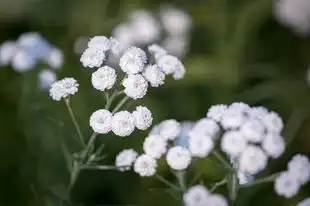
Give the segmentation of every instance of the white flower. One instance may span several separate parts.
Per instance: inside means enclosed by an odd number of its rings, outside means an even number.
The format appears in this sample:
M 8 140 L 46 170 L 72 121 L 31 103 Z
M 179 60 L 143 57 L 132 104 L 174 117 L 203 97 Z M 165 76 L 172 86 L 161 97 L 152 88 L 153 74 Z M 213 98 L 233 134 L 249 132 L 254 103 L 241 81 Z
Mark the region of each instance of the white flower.
M 240 112 L 240 108 L 233 108 L 229 107 L 225 112 L 224 116 L 222 117 L 221 124 L 222 125 L 224 129 L 236 129 L 240 127 L 245 122 L 246 118 L 245 114 L 241 111 Z
M 189 140 L 189 149 L 192 155 L 192 156 L 197 157 L 204 158 L 208 156 L 213 149 L 214 147 L 214 143 L 211 137 L 198 135 L 196 136 L 190 136 L 188 142 Z
M 298 181 L 303 185 L 310 181 L 310 164 L 309 160 L 305 155 L 297 154 L 292 158 L 288 164 L 288 169 L 291 174 L 295 176 Z
M 135 111 L 132 114 L 134 118 L 135 122 L 136 129 L 137 128 L 141 130 L 145 130 L 151 126 L 153 119 L 151 111 L 146 107 L 142 106 L 137 106 Z
M 210 206 L 228 206 L 227 199 L 226 201 L 225 197 L 219 194 L 212 194 L 208 196 L 207 199 L 207 205 Z
M 99 109 L 92 114 L 90 118 L 90 125 L 94 131 L 95 132 L 101 134 L 105 134 L 111 131 L 112 125 L 112 113 L 107 110 L 103 109 Z
M 240 171 L 253 175 L 258 173 L 264 169 L 266 168 L 268 162 L 268 158 L 267 156 L 260 147 L 252 145 L 249 145 L 242 153 L 239 160 L 239 167 Z
M 265 127 L 260 120 L 256 119 L 249 119 L 251 120 L 246 120 L 240 129 L 241 132 L 247 140 L 251 142 L 258 143 L 262 141 L 265 137 L 264 131 L 265 133 Z
M 153 45 L 148 46 L 148 50 L 150 54 L 154 56 L 155 60 L 158 59 L 162 56 L 167 54 L 167 51 L 163 48 L 160 46 L 156 44 L 151 44 Z
M 184 206 L 206 206 L 208 196 L 210 195 L 209 191 L 202 185 L 196 185 L 191 187 L 183 194 L 183 198 Z
M 263 122 L 265 125 L 265 126 L 269 131 L 274 132 L 281 132 L 283 128 L 283 122 L 281 118 L 278 114 L 274 112 L 270 112 L 268 115 L 264 116 L 263 121 Z
M 96 36 L 92 38 L 91 38 L 88 43 L 89 44 L 87 44 L 89 48 L 97 48 L 105 52 L 110 50 L 111 48 L 111 44 L 110 39 L 106 38 L 108 37 L 102 36 Z
M 189 132 L 189 136 L 205 136 L 209 137 L 209 136 L 215 139 L 220 130 L 220 128 L 218 124 L 213 120 L 208 118 L 203 118 L 196 122 L 196 123 L 193 127 L 191 131 Z
M 188 51 L 189 47 L 189 41 L 188 36 L 169 36 L 165 38 L 161 44 L 168 52 L 170 54 L 180 58 L 184 56 Z
M 134 171 L 139 174 L 139 175 L 143 177 L 148 176 L 152 176 L 156 173 L 157 163 L 155 159 L 145 154 L 141 154 L 136 160 L 134 164 Z
M 143 147 L 145 154 L 146 154 L 156 159 L 158 159 L 166 152 L 167 148 L 167 144 L 166 140 L 161 137 L 162 136 L 156 135 L 150 135 L 144 140 Z
M 303 200 L 296 205 L 297 206 L 310 206 L 310 198 L 307 198 Z
M 80 59 L 80 60 L 84 67 L 88 67 L 91 68 L 96 67 L 100 67 L 105 59 L 106 59 L 106 56 L 105 51 L 97 47 L 88 47 L 83 53 Z
M 117 168 L 121 171 L 125 171 L 130 170 L 131 165 L 132 166 L 136 159 L 138 155 L 138 154 L 135 150 L 131 149 L 125 149 L 117 155 L 115 164 Z
M 116 55 L 120 55 L 122 51 L 122 49 L 119 41 L 113 37 L 110 37 L 111 48 L 111 52 Z
M 149 135 L 159 135 L 160 133 L 160 125 L 155 125 L 155 127 L 154 125 L 149 133 Z
M 167 153 L 166 160 L 168 164 L 172 169 L 177 170 L 182 170 L 187 169 L 191 162 L 191 155 L 189 150 L 183 147 L 179 146 L 175 146 L 175 147 L 170 148 Z
M 169 55 L 164 55 L 158 59 L 157 63 L 158 65 L 162 70 L 165 74 L 173 74 L 174 72 L 179 70 L 179 71 L 184 69 L 184 67 L 181 61 L 177 58 L 173 56 Z
M 237 174 L 237 175 L 239 182 L 240 185 L 247 184 L 253 181 L 254 180 L 254 176 L 250 175 L 247 175 L 246 173 L 238 171 Z
M 209 118 L 213 119 L 214 121 L 219 122 L 221 121 L 227 109 L 227 105 L 219 104 L 220 105 L 215 105 L 210 107 L 208 111 L 206 116 Z
M 108 66 L 105 66 L 100 68 L 92 74 L 92 76 L 91 81 L 94 88 L 98 90 L 103 91 L 110 89 L 113 87 L 116 81 L 117 76 L 115 70 L 112 68 Z
M 14 56 L 17 50 L 17 46 L 15 42 L 11 41 L 5 41 L 0 47 L 0 65 L 5 66 L 9 64 Z
M 182 64 L 178 67 L 176 67 L 176 68 L 172 74 L 172 76 L 175 80 L 179 80 L 183 78 L 186 72 L 185 68 L 183 64 Z
M 268 110 L 266 108 L 262 107 L 252 107 L 251 109 L 247 111 L 247 115 L 251 118 L 255 118 L 258 119 L 263 120 L 264 117 L 269 114 Z
M 246 139 L 242 133 L 238 131 L 228 131 L 222 136 L 221 143 L 221 149 L 228 155 L 232 157 L 236 157 L 240 155 L 246 148 L 248 144 Z
M 300 187 L 299 181 L 297 180 L 296 176 L 287 171 L 285 172 L 283 172 L 276 178 L 274 188 L 277 194 L 281 196 L 283 196 L 287 198 L 290 198 L 296 195 Z
M 45 70 L 40 71 L 38 75 L 38 79 L 39 87 L 42 89 L 48 89 L 55 81 L 56 83 L 57 78 L 55 72 L 52 71 L 48 69 L 43 69 Z
M 268 133 L 265 138 L 263 142 L 262 141 L 262 146 L 265 151 L 267 154 L 269 156 L 273 158 L 277 158 L 281 156 L 284 153 L 285 149 L 285 143 L 283 137 L 276 133 Z
M 58 81 L 51 85 L 50 94 L 53 100 L 60 101 L 62 97 L 63 98 L 67 98 L 70 95 L 74 95 L 78 90 L 79 85 L 75 79 L 73 78 L 65 78 L 63 79 Z
M 143 75 L 146 79 L 150 83 L 152 87 L 157 87 L 164 84 L 165 77 L 165 73 L 161 71 L 161 69 L 156 65 L 147 65 L 143 72 Z
M 145 52 L 141 49 L 136 47 L 132 47 L 128 49 L 127 49 L 121 58 L 119 63 L 120 67 L 125 73 L 130 74 L 136 74 L 142 71 L 147 61 L 147 56 Z
M 125 51 L 128 47 L 132 46 L 135 42 L 134 43 L 135 39 L 134 38 L 135 32 L 131 26 L 131 25 L 126 23 L 124 24 L 120 24 L 113 29 L 112 33 L 114 38 L 120 43 L 119 48 L 121 53 Z
M 15 71 L 20 72 L 25 72 L 32 69 L 36 66 L 36 59 L 34 58 L 30 55 L 24 51 L 19 49 L 15 54 L 12 60 L 12 66 Z
M 183 121 L 185 122 L 181 122 L 181 130 L 179 136 L 188 136 L 189 134 L 189 133 L 195 125 L 195 122 L 189 121 Z
M 166 120 L 160 123 L 159 128 L 159 132 L 160 136 L 161 136 L 166 140 L 173 140 L 179 135 L 181 130 L 181 126 L 180 123 L 173 119 L 169 119 L 171 120 Z
M 134 74 L 136 75 L 128 75 L 127 78 L 124 79 L 122 84 L 125 88 L 124 91 L 127 96 L 132 98 L 135 99 L 139 99 L 144 97 L 147 92 L 148 85 L 147 81 L 143 76 L 139 74 Z
M 236 102 L 232 103 L 229 107 L 229 109 L 234 110 L 239 112 L 244 113 L 248 112 L 251 108 L 248 104 L 241 102 Z
M 122 136 L 120 137 L 128 136 L 133 132 L 135 127 L 134 122 L 134 118 L 132 114 L 127 111 L 121 111 L 114 114 L 112 120 L 112 131 L 113 131 L 115 135 Z
M 50 67 L 54 69 L 58 69 L 59 68 L 63 65 L 64 57 L 62 51 L 56 48 L 52 48 L 51 51 L 50 51 L 48 56 L 46 56 L 45 60 Z

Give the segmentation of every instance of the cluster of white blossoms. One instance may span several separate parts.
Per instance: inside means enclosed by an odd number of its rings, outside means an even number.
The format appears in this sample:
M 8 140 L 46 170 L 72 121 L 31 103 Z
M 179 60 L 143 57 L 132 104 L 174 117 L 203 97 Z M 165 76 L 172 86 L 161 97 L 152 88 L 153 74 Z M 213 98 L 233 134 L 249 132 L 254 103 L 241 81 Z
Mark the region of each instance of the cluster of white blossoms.
M 47 65 L 50 69 L 45 69 L 41 71 L 38 75 L 38 84 L 41 89 L 48 89 L 49 86 L 56 81 L 56 73 L 52 70 L 59 69 L 63 64 L 64 59 L 62 51 L 52 45 L 45 40 L 39 33 L 33 32 L 23 33 L 16 41 L 7 41 L 3 43 L 0 47 L 0 66 L 6 66 L 11 65 L 14 70 L 18 72 L 25 72 L 34 69 L 38 63 L 43 63 Z
M 206 186 L 200 185 L 196 185 L 191 187 L 183 194 L 183 198 L 184 206 L 206 206 L 204 205 L 213 206 L 228 206 L 228 203 L 225 197 L 219 194 L 213 194 L 204 187 Z
M 278 195 L 283 196 L 287 198 L 290 198 L 296 195 L 301 187 L 310 181 L 310 161 L 305 155 L 297 154 L 289 161 L 287 171 L 282 172 L 277 178 L 275 182 L 275 191 L 276 191 Z
M 77 81 L 73 78 L 65 78 L 63 79 L 58 81 L 52 84 L 50 90 L 50 95 L 52 99 L 56 101 L 61 101 L 59 100 L 67 98 L 71 95 L 74 95 L 78 90 L 79 85 Z

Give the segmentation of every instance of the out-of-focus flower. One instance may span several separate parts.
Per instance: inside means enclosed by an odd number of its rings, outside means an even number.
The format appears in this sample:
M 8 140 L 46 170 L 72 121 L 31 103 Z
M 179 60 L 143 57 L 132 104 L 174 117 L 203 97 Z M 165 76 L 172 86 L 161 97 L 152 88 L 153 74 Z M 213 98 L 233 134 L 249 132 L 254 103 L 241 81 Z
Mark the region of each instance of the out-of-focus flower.
M 115 164 L 117 168 L 121 171 L 125 171 L 130 170 L 131 167 L 134 163 L 138 155 L 138 154 L 135 150 L 131 149 L 125 149 L 117 155 Z
M 143 147 L 145 154 L 146 154 L 156 159 L 158 159 L 166 152 L 167 148 L 167 144 L 166 140 L 161 137 L 162 136 L 156 135 L 150 135 L 144 140 Z
M 44 90 L 48 89 L 55 81 L 56 83 L 57 77 L 54 71 L 53 71 L 49 69 L 45 69 L 41 71 L 40 71 L 38 75 L 38 83 L 40 88 Z
M 282 172 L 277 178 L 275 181 L 275 185 L 274 188 L 277 194 L 281 196 L 283 196 L 287 198 L 290 198 L 296 195 L 300 188 L 300 185 L 298 180 L 295 175 L 287 171 L 286 172 Z
M 11 41 L 7 41 L 3 43 L 2 43 L 0 47 L 0 65 L 2 66 L 6 66 L 10 63 L 16 52 L 18 48 L 15 42 Z
M 64 61 L 64 57 L 62 51 L 56 48 L 52 48 L 50 51 L 49 56 L 48 54 L 45 58 L 45 60 L 50 67 L 54 69 L 58 69 L 62 66 Z

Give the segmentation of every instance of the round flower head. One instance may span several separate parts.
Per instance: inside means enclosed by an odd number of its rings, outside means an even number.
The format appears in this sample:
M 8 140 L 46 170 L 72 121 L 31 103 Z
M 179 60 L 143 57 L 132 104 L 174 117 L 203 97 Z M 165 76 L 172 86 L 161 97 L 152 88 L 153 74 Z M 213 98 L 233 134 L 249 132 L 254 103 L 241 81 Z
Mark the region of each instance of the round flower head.
M 118 48 L 120 52 L 121 53 L 122 53 L 131 46 L 135 43 L 134 40 L 134 33 L 133 29 L 130 24 L 126 23 L 124 24 L 120 24 L 113 29 L 112 33 L 114 38 L 120 43 Z
M 240 155 L 246 148 L 248 144 L 246 139 L 242 133 L 238 131 L 228 131 L 222 136 L 221 145 L 221 149 L 228 155 L 232 157 L 236 157 Z
M 158 59 L 162 56 L 167 54 L 167 51 L 163 48 L 160 46 L 156 44 L 151 44 L 153 45 L 148 46 L 148 50 L 150 54 L 154 56 L 155 60 Z
M 183 198 L 184 206 L 202 206 L 206 205 L 208 196 L 210 195 L 209 191 L 202 185 L 196 185 L 191 187 L 183 194 Z
M 135 127 L 134 122 L 134 118 L 132 114 L 127 111 L 121 111 L 114 114 L 112 120 L 112 130 L 116 136 L 117 135 L 123 137 L 128 136 L 133 132 Z
M 120 45 L 120 42 L 116 39 L 114 37 L 110 37 L 111 49 L 112 54 L 116 55 L 120 55 L 122 51 L 122 49 Z
M 303 200 L 296 205 L 298 206 L 310 206 L 310 198 L 307 198 Z
M 217 135 L 220 130 L 220 128 L 219 126 L 214 120 L 206 118 L 202 118 L 204 119 L 199 120 L 193 127 L 191 131 L 189 132 L 189 136 L 204 136 L 211 137 L 214 139 L 215 139 Z
M 284 153 L 285 149 L 285 142 L 283 138 L 283 137 L 276 133 L 268 133 L 265 138 L 263 142 L 262 141 L 262 146 L 265 151 L 267 155 L 273 158 L 277 158 L 281 156 Z
M 161 71 L 161 69 L 156 65 L 148 65 L 145 69 L 143 73 L 143 75 L 146 79 L 150 83 L 152 87 L 159 87 L 159 86 L 164 84 L 165 77 L 165 73 Z
M 116 81 L 116 77 L 117 77 L 116 73 L 114 69 L 108 66 L 105 66 L 100 68 L 92 74 L 92 78 L 91 79 L 93 87 L 98 90 L 103 91 L 108 90 L 106 89 L 111 89 L 114 85 Z
M 168 164 L 172 169 L 177 170 L 182 170 L 187 169 L 191 162 L 191 155 L 189 150 L 183 147 L 179 146 L 175 146 L 175 147 L 170 148 L 167 153 L 166 160 Z
M 257 146 L 251 145 L 249 145 L 242 153 L 240 157 L 239 162 L 240 171 L 247 173 L 251 175 L 254 175 L 260 172 L 264 169 L 266 168 L 268 162 L 268 158 L 266 154 Z
M 251 109 L 251 107 L 249 105 L 242 102 L 234 102 L 236 103 L 232 103 L 229 107 L 229 109 L 237 111 L 243 113 L 245 113 Z
M 50 70 L 46 69 L 41 71 L 40 72 L 38 75 L 38 83 L 40 88 L 44 90 L 49 88 L 55 81 L 56 83 L 57 78 L 55 72 L 54 72 Z
M 247 115 L 251 118 L 263 120 L 264 117 L 269 114 L 268 110 L 266 108 L 262 107 L 253 107 L 247 111 Z
M 264 116 L 263 121 L 263 122 L 268 130 L 268 131 L 275 132 L 279 132 L 279 134 L 282 130 L 284 125 L 283 126 L 283 122 L 281 118 L 278 114 L 274 112 L 270 112 L 268 115 Z
M 166 152 L 167 148 L 167 144 L 166 140 L 164 140 L 161 136 L 157 135 L 150 135 L 144 140 L 143 147 L 145 154 L 146 154 L 156 159 L 158 159 Z
M 128 75 L 127 78 L 124 79 L 122 84 L 125 88 L 124 91 L 127 96 L 132 98 L 135 99 L 139 99 L 144 97 L 147 92 L 147 89 L 148 85 L 147 81 L 143 76 L 139 74 L 134 74 L 136 75 Z
M 214 121 L 219 122 L 221 121 L 227 109 L 227 105 L 219 104 L 220 105 L 215 105 L 210 107 L 208 111 L 206 116 L 209 118 L 213 119 Z
M 240 108 L 229 107 L 226 111 L 223 117 L 222 116 L 221 124 L 224 129 L 236 129 L 240 127 L 245 122 L 246 118 L 245 114 L 240 109 Z
M 80 60 L 84 67 L 94 68 L 95 67 L 100 67 L 105 59 L 106 59 L 106 55 L 104 51 L 101 49 L 97 47 L 88 47 L 83 53 L 80 59 Z
M 274 188 L 277 194 L 286 198 L 290 198 L 296 195 L 298 192 L 300 188 L 300 184 L 295 175 L 287 171 L 285 172 L 283 172 L 276 178 Z
M 301 184 L 303 185 L 310 181 L 310 164 L 309 160 L 305 155 L 297 154 L 292 158 L 288 164 L 288 169 L 291 174 L 295 176 L 300 183 Z
M 59 101 L 63 98 L 67 98 L 68 96 L 73 95 L 78 91 L 79 84 L 77 82 L 74 78 L 65 78 L 63 79 L 58 81 L 53 84 L 52 85 L 50 91 L 50 96 L 51 96 L 53 100 Z
M 0 47 L 0 65 L 5 66 L 3 65 L 8 65 L 11 61 L 15 54 L 17 50 L 17 46 L 15 42 L 11 41 L 5 41 Z
M 186 121 L 181 123 L 181 129 L 180 133 L 175 140 L 175 145 L 178 146 L 182 146 L 188 149 L 189 145 L 189 133 L 195 124 L 195 123 L 190 121 Z
M 172 74 L 172 76 L 175 80 L 179 80 L 183 78 L 186 72 L 185 68 L 183 64 L 180 65 L 180 66 L 176 68 Z
M 189 48 L 189 40 L 188 36 L 169 36 L 165 38 L 161 44 L 168 52 L 170 54 L 180 58 L 184 56 L 188 52 Z
M 120 171 L 125 171 L 130 170 L 131 165 L 132 166 L 136 159 L 138 155 L 138 154 L 135 150 L 131 149 L 125 149 L 117 155 L 115 165 Z
M 56 48 L 52 48 L 49 54 L 45 59 L 45 60 L 50 67 L 54 69 L 58 69 L 63 65 L 64 57 L 62 51 Z
M 265 137 L 264 131 L 265 133 L 265 127 L 260 120 L 256 119 L 249 119 L 251 120 L 246 120 L 240 129 L 241 132 L 247 140 L 251 142 L 258 143 L 262 141 Z
M 160 133 L 160 125 L 155 125 L 155 127 L 154 125 L 149 133 L 149 135 L 159 135 Z
M 91 115 L 90 120 L 90 125 L 94 131 L 95 132 L 101 134 L 105 134 L 111 131 L 112 123 L 112 115 L 109 111 L 104 109 L 101 109 L 96 111 Z
M 204 158 L 208 156 L 213 149 L 214 147 L 214 143 L 211 137 L 198 135 L 196 136 L 190 136 L 189 141 L 189 149 L 192 155 L 192 156 L 197 157 Z
M 136 160 L 134 164 L 134 171 L 139 174 L 139 175 L 143 177 L 148 176 L 152 176 L 156 173 L 157 163 L 155 159 L 145 154 L 141 154 Z
M 208 196 L 207 199 L 207 205 L 210 206 L 228 206 L 227 200 L 222 195 L 218 194 L 212 194 Z
M 88 47 L 91 48 L 97 48 L 103 51 L 104 52 L 105 52 L 111 49 L 111 43 L 109 39 L 107 37 L 103 36 L 96 36 L 92 38 L 91 38 L 88 43 Z
M 24 72 L 28 71 L 32 69 L 36 66 L 36 59 L 29 54 L 22 50 L 17 50 L 12 60 L 12 66 L 15 71 L 20 72 Z
M 181 61 L 177 58 L 173 56 L 169 55 L 165 55 L 158 59 L 157 63 L 158 65 L 162 70 L 165 74 L 172 74 L 176 71 L 182 69 L 181 67 L 185 68 L 184 67 Z
M 132 48 L 127 49 L 123 55 L 120 60 L 120 67 L 125 73 L 130 74 L 136 74 L 142 71 L 143 70 L 147 60 L 147 56 L 145 52 L 139 48 L 135 47 L 130 47 Z
M 145 130 L 151 126 L 153 119 L 151 111 L 146 107 L 142 106 L 137 106 L 135 111 L 132 114 L 134 118 L 135 122 L 136 129 L 137 128 L 141 130 Z
M 181 128 L 181 127 L 180 123 L 175 120 L 171 119 L 170 120 L 166 120 L 160 123 L 159 128 L 159 132 L 160 136 L 161 136 L 166 140 L 173 140 L 180 134 Z

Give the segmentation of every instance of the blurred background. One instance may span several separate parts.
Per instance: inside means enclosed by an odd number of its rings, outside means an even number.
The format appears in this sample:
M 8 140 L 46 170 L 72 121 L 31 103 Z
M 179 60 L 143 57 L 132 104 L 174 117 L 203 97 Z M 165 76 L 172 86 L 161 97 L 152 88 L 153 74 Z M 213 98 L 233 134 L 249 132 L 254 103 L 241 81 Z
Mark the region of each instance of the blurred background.
M 167 45 L 184 61 L 187 71 L 184 79 L 177 81 L 169 81 L 161 88 L 151 89 L 143 100 L 129 102 L 127 106 L 131 110 L 138 104 L 146 105 L 153 113 L 155 123 L 172 118 L 181 121 L 194 121 L 205 116 L 209 106 L 220 103 L 224 104 L 242 100 L 252 106 L 261 105 L 279 113 L 284 118 L 285 126 L 283 134 L 287 142 L 287 151 L 280 159 L 271 162 L 267 173 L 280 171 L 286 168 L 286 164 L 292 155 L 298 152 L 304 153 L 310 156 L 310 76 L 308 72 L 310 57 L 310 3 L 304 0 L 281 1 L 291 5 L 279 6 L 270 0 L 173 0 L 169 1 L 157 0 L 74 0 L 0 0 L 0 43 L 9 40 L 15 41 L 24 32 L 38 32 L 49 42 L 62 51 L 64 56 L 64 65 L 56 71 L 57 79 L 68 77 L 75 77 L 80 82 L 80 90 L 73 98 L 72 105 L 84 134 L 90 134 L 89 117 L 92 112 L 104 106 L 104 97 L 91 87 L 90 77 L 92 70 L 82 67 L 79 58 L 86 38 L 98 35 L 110 36 L 115 33 L 115 27 L 128 21 L 131 14 L 139 9 L 150 12 L 156 20 L 161 18 L 163 9 L 172 7 L 181 10 L 187 15 L 189 28 L 184 41 L 166 41 L 167 35 L 160 35 L 154 42 Z M 8 65 L 0 69 L 0 201 L 0 206 L 54 206 L 67 205 L 68 200 L 72 199 L 72 205 L 147 205 L 177 205 L 179 204 L 161 189 L 165 186 L 153 178 L 140 179 L 136 174 L 111 171 L 83 171 L 71 193 L 67 192 L 66 185 L 69 177 L 63 152 L 64 142 L 69 143 L 73 152 L 75 148 L 70 137 L 75 131 L 63 102 L 54 102 L 49 96 L 48 91 L 39 89 L 37 75 L 45 66 L 37 65 L 36 69 L 22 73 Z M 288 200 L 276 195 L 271 184 L 255 187 L 248 191 L 241 191 L 237 206 L 257 205 L 292 206 L 310 194 L 310 184 L 301 189 L 298 196 Z M 115 155 L 124 148 L 133 147 L 141 151 L 141 143 L 148 132 L 136 132 L 128 138 L 123 139 L 108 135 L 99 137 L 101 142 L 106 144 L 105 151 L 108 155 L 104 162 L 113 165 Z M 221 178 L 222 172 L 213 166 L 215 162 L 211 159 L 198 163 L 193 170 L 201 172 L 207 185 Z M 163 164 L 160 170 L 169 180 L 169 173 Z M 225 193 L 225 187 L 221 192 Z

